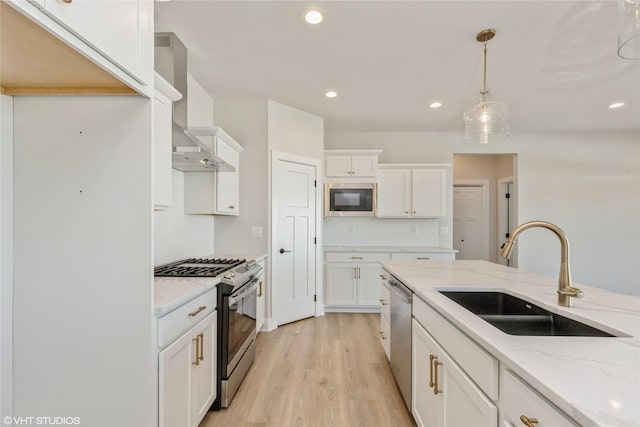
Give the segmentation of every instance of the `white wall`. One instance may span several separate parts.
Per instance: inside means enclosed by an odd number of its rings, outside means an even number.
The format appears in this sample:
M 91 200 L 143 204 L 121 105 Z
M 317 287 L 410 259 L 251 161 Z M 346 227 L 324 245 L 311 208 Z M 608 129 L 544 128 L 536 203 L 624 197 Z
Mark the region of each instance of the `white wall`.
M 533 220 L 547 220 L 556 224 L 566 232 L 571 242 L 571 257 L 573 278 L 575 282 L 633 295 L 640 295 L 640 132 L 566 132 L 513 134 L 504 142 L 481 146 L 466 146 L 458 133 L 326 133 L 325 149 L 384 149 L 380 161 L 388 163 L 440 162 L 452 163 L 454 153 L 518 154 L 518 223 Z M 529 230 L 518 239 L 519 253 L 519 268 L 556 277 L 559 269 L 559 240 L 546 230 Z
M 210 215 L 184 215 L 184 172 L 172 169 L 172 206 L 162 211 L 154 211 L 153 217 L 154 221 L 154 265 L 158 265 L 181 259 L 212 254 L 214 250 L 214 217 Z
M 215 222 L 215 253 L 267 253 L 268 231 L 268 214 L 266 208 L 268 201 L 268 179 L 267 100 L 238 100 L 218 99 L 215 103 L 215 110 L 216 125 L 221 127 L 239 143 L 244 148 L 240 155 L 240 216 L 217 216 Z M 260 227 L 262 231 L 262 237 L 252 237 L 251 232 L 252 227 Z
M 153 275 L 152 230 L 152 116 L 151 99 L 135 96 L 31 96 L 14 97 L 14 416 L 76 416 L 87 426 L 144 426 L 154 419 L 157 409 L 157 395 L 154 391 L 154 354 L 152 344 Z
M 0 95 L 0 415 L 5 416 L 11 416 L 13 412 L 13 275 L 13 98 L 8 96 Z
M 392 246 L 430 246 L 437 247 L 441 246 L 439 239 L 439 229 L 440 221 L 436 219 L 410 219 L 342 217 L 325 217 L 323 223 L 324 246 L 333 246 L 365 245 Z
M 324 120 L 323 118 L 271 100 L 268 100 L 268 132 L 269 150 L 277 151 L 317 159 L 322 159 L 323 155 L 324 135 Z

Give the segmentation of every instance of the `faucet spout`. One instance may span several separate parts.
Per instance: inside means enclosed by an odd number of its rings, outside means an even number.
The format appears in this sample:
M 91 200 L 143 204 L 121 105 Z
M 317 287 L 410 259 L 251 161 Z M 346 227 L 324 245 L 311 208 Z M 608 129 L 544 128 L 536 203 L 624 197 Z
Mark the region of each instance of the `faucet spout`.
M 500 254 L 503 257 L 509 259 L 513 246 L 519 234 L 527 229 L 537 227 L 545 228 L 551 230 L 560 239 L 561 247 L 561 253 L 560 270 L 558 284 L 558 304 L 567 307 L 571 306 L 571 297 L 581 298 L 584 295 L 582 291 L 571 286 L 571 278 L 569 258 L 570 247 L 568 239 L 565 234 L 560 228 L 553 224 L 545 221 L 530 221 L 522 224 L 516 227 L 511 233 Z

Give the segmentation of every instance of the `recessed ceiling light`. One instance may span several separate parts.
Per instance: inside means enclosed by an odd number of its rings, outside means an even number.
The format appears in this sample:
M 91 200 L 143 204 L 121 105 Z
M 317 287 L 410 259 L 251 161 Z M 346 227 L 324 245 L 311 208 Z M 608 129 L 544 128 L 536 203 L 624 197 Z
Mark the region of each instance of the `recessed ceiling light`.
M 315 24 L 319 24 L 323 20 L 323 16 L 321 12 L 315 9 L 313 9 L 308 11 L 305 15 L 305 20 L 307 23 L 315 25 Z
M 330 90 L 325 93 L 325 96 L 329 98 L 334 98 L 338 95 L 336 91 Z
M 614 109 L 619 108 L 625 105 L 623 102 L 618 102 L 610 104 L 608 108 L 610 109 Z
M 438 102 L 434 102 L 430 104 L 430 108 L 435 109 L 440 108 L 442 105 L 442 103 Z

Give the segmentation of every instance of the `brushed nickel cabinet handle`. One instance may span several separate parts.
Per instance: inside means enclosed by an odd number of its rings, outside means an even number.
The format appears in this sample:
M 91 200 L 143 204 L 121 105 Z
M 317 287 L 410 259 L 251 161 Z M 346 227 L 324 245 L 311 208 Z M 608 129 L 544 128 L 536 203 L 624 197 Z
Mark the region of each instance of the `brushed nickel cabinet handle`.
M 259 284 L 258 297 L 262 297 L 263 293 L 262 289 L 263 283 L 263 281 L 260 281 Z
M 235 209 L 235 206 L 233 205 L 229 205 L 228 208 L 231 209 Z
M 198 309 L 190 313 L 189 312 L 189 317 L 194 317 L 198 315 L 199 313 L 207 308 L 206 306 L 200 306 Z
M 364 258 L 361 256 L 351 256 L 351 259 L 356 259 L 360 260 Z
M 415 259 L 422 260 L 428 260 L 431 258 L 427 257 L 418 257 Z
M 522 415 L 521 414 L 520 419 L 525 426 L 530 427 L 534 427 L 534 425 L 532 424 L 536 424 L 539 422 L 537 418 L 530 418 L 524 415 Z

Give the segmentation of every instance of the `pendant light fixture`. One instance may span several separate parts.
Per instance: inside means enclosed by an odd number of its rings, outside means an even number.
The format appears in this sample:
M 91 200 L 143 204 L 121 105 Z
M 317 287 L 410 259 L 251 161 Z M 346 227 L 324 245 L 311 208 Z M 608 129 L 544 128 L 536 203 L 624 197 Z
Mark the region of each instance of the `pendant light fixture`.
M 477 34 L 476 40 L 484 45 L 483 51 L 484 55 L 484 73 L 483 88 L 481 92 L 480 102 L 468 110 L 464 112 L 463 116 L 464 126 L 464 142 L 471 144 L 486 144 L 492 141 L 500 140 L 505 138 L 509 135 L 508 114 L 508 109 L 505 103 L 493 101 L 487 101 L 486 97 L 489 92 L 487 88 L 487 42 L 495 36 L 496 32 L 494 29 L 486 29 Z
M 618 57 L 625 59 L 640 59 L 640 0 L 618 0 L 619 25 L 618 46 Z

